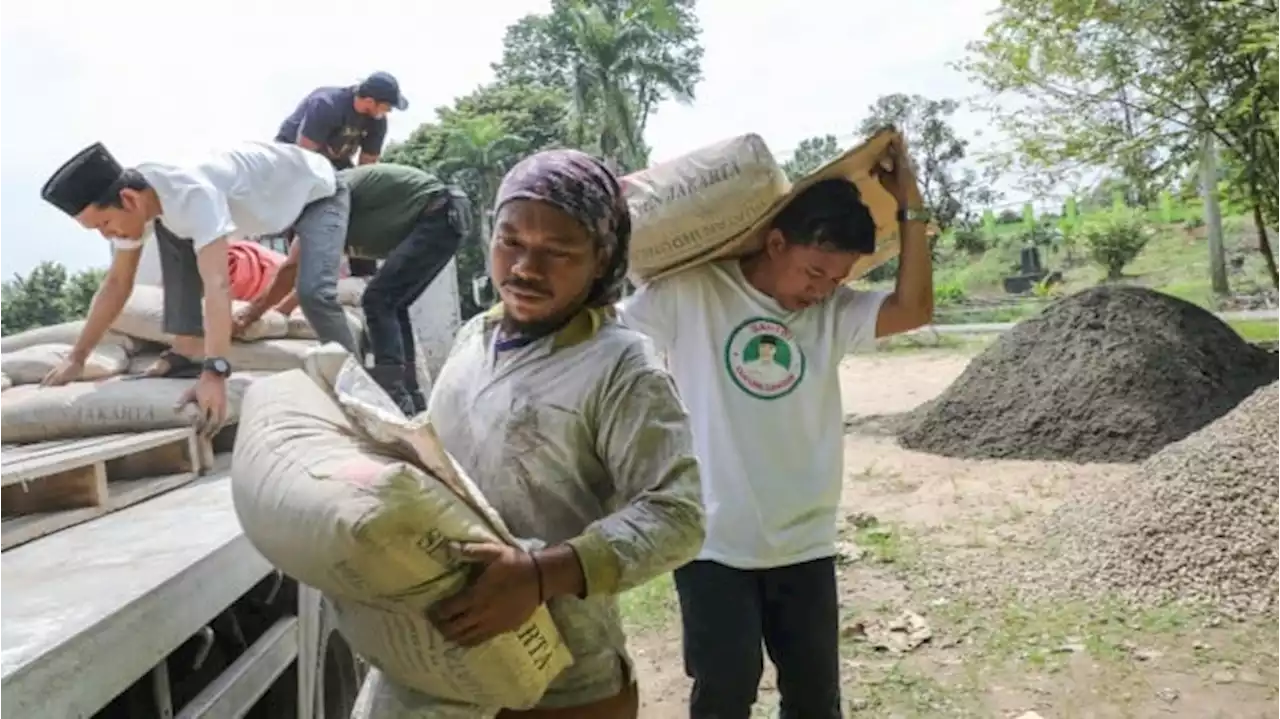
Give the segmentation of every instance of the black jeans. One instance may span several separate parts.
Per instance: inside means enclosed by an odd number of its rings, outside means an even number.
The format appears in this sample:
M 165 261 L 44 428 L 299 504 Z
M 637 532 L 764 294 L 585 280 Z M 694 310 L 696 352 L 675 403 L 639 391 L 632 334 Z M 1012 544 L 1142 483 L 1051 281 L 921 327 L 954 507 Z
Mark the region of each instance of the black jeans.
M 691 719 L 749 719 L 762 673 L 764 650 L 776 667 L 781 700 L 780 719 L 840 719 L 841 711 L 838 634 L 839 612 L 834 558 L 825 558 L 788 566 L 746 571 L 710 561 L 693 561 L 673 573 L 681 607 L 686 674 L 694 681 L 690 703 Z
M 470 207 L 466 198 L 459 193 L 454 193 L 434 207 L 429 206 L 406 238 L 390 252 L 367 285 L 362 300 L 369 343 L 375 366 L 371 374 L 406 412 L 423 410 L 424 403 L 417 383 L 414 334 L 409 315 L 410 308 L 454 256 L 469 228 Z

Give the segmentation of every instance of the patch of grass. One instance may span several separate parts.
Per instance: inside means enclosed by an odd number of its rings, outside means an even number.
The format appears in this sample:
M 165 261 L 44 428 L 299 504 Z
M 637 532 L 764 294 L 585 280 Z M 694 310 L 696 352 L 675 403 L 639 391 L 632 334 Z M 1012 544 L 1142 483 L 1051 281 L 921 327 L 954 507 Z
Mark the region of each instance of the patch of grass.
M 978 352 L 990 344 L 999 335 L 967 335 L 936 333 L 938 334 L 926 333 L 922 335 L 894 335 L 878 342 L 875 353 L 906 353 L 939 350 L 954 352 Z
M 910 718 L 959 717 L 978 716 L 977 708 L 967 687 L 949 687 L 911 662 L 899 660 L 888 663 L 877 671 L 861 671 L 844 687 L 845 701 L 850 714 Z
M 1245 340 L 1251 342 L 1272 342 L 1280 340 L 1280 325 L 1274 320 L 1255 319 L 1257 320 L 1234 320 L 1227 323 Z
M 1192 654 L 1185 651 L 1213 620 L 1206 610 L 1177 605 L 1139 609 L 1114 600 L 1048 602 L 988 601 L 954 601 L 938 607 L 929 618 L 943 634 L 965 633 L 970 643 L 968 659 L 992 666 L 1020 666 L 1048 672 L 1058 671 L 1080 652 L 1121 672 L 1132 670 L 1138 662 L 1161 660 L 1165 654 L 1183 652 L 1177 661 L 1191 661 L 1197 664 L 1219 662 L 1241 663 L 1250 661 L 1250 653 L 1261 647 L 1276 647 L 1277 640 L 1276 624 L 1259 621 L 1233 624 L 1223 629 L 1224 636 Z M 1274 662 L 1274 657 L 1264 657 L 1260 666 Z
M 914 557 L 914 548 L 899 530 L 891 526 L 878 523 L 854 530 L 854 538 L 857 546 L 865 552 L 865 557 L 879 564 L 909 564 Z
M 679 606 L 671 574 L 665 574 L 642 585 L 620 595 L 619 600 L 621 613 L 628 633 L 652 631 L 672 627 L 679 628 Z

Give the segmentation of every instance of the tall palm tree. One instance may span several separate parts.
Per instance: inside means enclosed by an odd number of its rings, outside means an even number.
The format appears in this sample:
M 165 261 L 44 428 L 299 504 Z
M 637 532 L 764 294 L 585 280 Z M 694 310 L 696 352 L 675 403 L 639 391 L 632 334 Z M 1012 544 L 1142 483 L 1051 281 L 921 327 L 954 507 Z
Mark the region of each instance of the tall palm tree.
M 679 101 L 690 102 L 692 93 L 670 68 L 654 60 L 650 50 L 660 44 L 659 31 L 674 22 L 674 14 L 667 0 L 635 0 L 619 14 L 603 3 L 578 0 L 568 8 L 569 32 L 574 48 L 573 65 L 569 70 L 572 102 L 571 135 L 579 146 L 596 145 L 601 153 L 631 170 L 647 165 L 647 150 L 641 136 L 642 118 L 637 117 L 632 88 L 643 83 L 664 89 Z
M 500 117 L 492 114 L 459 119 L 457 126 L 449 132 L 437 168 L 439 173 L 471 188 L 479 217 L 481 237 L 487 242 L 491 232 L 489 211 L 504 173 L 528 144 L 521 137 L 508 133 Z

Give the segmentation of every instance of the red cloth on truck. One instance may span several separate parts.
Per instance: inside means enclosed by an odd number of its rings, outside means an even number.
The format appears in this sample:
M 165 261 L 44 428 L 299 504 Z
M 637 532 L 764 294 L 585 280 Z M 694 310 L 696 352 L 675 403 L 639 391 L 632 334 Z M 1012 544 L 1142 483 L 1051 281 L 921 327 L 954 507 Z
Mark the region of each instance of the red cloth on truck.
M 229 275 L 232 297 L 237 300 L 250 301 L 265 291 L 278 268 L 287 257 L 252 241 L 231 241 L 228 248 Z

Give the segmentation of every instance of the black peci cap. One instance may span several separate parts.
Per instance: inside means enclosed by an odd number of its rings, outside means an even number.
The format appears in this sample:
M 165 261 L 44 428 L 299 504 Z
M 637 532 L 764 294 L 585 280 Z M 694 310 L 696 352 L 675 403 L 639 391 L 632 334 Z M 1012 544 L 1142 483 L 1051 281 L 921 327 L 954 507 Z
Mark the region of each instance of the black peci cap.
M 124 169 L 100 141 L 80 151 L 53 173 L 41 190 L 41 198 L 74 218 L 88 206 L 101 198 L 106 192 L 123 174 Z

